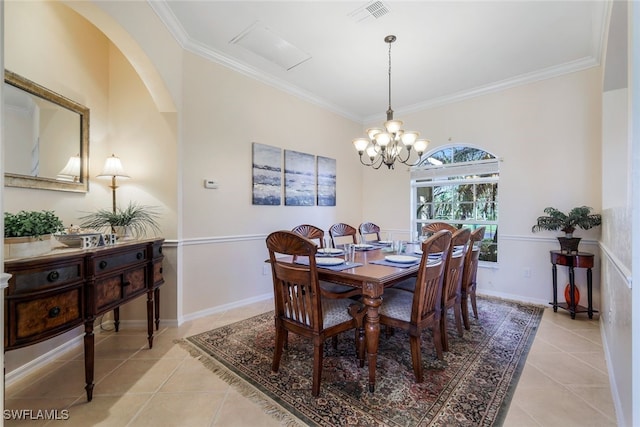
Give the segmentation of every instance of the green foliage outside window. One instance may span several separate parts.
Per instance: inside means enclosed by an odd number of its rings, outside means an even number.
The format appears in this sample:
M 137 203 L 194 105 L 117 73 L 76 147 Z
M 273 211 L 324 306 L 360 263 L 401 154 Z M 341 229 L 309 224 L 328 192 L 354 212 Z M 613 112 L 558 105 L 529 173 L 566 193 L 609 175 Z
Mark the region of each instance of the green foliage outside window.
M 417 233 L 421 232 L 422 226 L 432 222 L 444 221 L 457 227 L 468 227 L 472 230 L 482 226 L 486 226 L 485 237 L 481 246 L 480 259 L 486 261 L 497 262 L 498 244 L 498 181 L 496 173 L 472 175 L 461 175 L 452 173 L 452 175 L 429 179 L 425 179 L 415 183 L 416 219 Z M 448 147 L 426 157 L 441 162 L 445 170 L 447 164 L 470 164 L 473 169 L 473 162 L 495 159 L 492 155 L 484 151 L 471 147 Z

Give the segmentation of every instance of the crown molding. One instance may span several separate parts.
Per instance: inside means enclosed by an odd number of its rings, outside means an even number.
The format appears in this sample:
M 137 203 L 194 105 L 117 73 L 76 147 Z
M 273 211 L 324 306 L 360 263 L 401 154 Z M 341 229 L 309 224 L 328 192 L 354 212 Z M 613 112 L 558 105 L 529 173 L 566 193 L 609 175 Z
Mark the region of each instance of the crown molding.
M 396 109 L 396 115 L 403 115 L 458 102 L 480 96 L 548 79 L 598 66 L 599 62 L 594 57 L 586 57 L 581 59 L 556 66 L 506 79 L 486 85 L 459 92 L 408 106 Z M 373 122 L 379 119 L 379 115 L 367 117 L 363 122 L 367 123 Z
M 231 69 L 244 75 L 311 103 L 329 111 L 333 112 L 350 120 L 360 123 L 362 122 L 362 117 L 354 114 L 338 106 L 286 82 L 285 81 L 274 77 L 255 68 L 237 61 L 205 45 L 190 38 L 176 17 L 164 1 L 148 1 L 149 5 L 156 13 L 183 49 Z
M 365 117 L 353 113 L 284 81 L 274 77 L 255 68 L 239 62 L 209 47 L 190 38 L 171 10 L 164 1 L 152 1 L 148 0 L 148 4 L 157 14 L 183 49 L 231 69 L 244 75 L 261 82 L 351 120 L 361 124 L 371 123 L 379 120 L 379 114 Z M 583 70 L 600 65 L 600 59 L 602 35 L 599 40 L 593 41 L 601 46 L 595 46 L 595 56 L 589 56 L 573 61 L 534 72 L 524 74 L 493 83 L 403 107 L 397 108 L 395 112 L 399 115 L 413 113 L 428 109 L 458 102 L 480 96 L 485 95 Z M 599 12 L 606 13 L 608 9 L 604 8 Z M 600 35 L 604 28 L 599 31 Z

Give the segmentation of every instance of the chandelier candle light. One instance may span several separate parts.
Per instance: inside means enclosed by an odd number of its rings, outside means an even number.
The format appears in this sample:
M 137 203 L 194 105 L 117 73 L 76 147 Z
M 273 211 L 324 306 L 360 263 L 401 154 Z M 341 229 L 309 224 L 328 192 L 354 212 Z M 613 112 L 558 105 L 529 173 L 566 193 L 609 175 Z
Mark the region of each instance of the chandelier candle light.
M 395 161 L 410 166 L 415 166 L 420 163 L 422 156 L 430 141 L 425 139 L 418 139 L 419 133 L 414 131 L 406 131 L 402 129 L 403 122 L 399 120 L 394 120 L 391 104 L 391 45 L 397 38 L 393 35 L 387 35 L 384 40 L 389 46 L 389 66 L 388 70 L 389 82 L 389 102 L 386 121 L 383 128 L 371 128 L 366 131 L 368 138 L 357 138 L 352 141 L 359 154 L 361 163 L 366 166 L 370 166 L 378 170 L 383 164 L 393 170 Z M 409 162 L 413 148 L 419 157 L 414 163 Z M 365 151 L 369 161 L 362 157 Z

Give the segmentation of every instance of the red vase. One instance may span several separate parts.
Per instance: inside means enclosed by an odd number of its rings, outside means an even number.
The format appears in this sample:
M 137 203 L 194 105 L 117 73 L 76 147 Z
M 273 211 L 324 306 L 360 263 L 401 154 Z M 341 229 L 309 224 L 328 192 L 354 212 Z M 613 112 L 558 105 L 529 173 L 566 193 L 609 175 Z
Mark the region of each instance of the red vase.
M 571 305 L 571 300 L 570 285 L 568 282 L 565 288 L 564 294 L 567 305 Z M 577 286 L 574 286 L 574 301 L 576 306 L 579 304 L 580 296 L 579 290 Z

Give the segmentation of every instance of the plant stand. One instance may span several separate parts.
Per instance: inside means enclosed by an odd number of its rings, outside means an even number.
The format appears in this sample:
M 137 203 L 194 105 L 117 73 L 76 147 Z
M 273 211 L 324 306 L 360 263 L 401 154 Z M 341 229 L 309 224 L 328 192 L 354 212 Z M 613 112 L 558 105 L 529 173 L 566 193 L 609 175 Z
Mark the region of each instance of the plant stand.
M 569 254 L 562 251 L 552 250 L 550 255 L 552 266 L 553 292 L 553 302 L 549 302 L 553 307 L 555 313 L 558 307 L 569 311 L 572 319 L 575 319 L 576 313 L 587 312 L 590 320 L 593 318 L 593 313 L 599 312 L 593 309 L 592 304 L 592 268 L 594 264 L 594 254 L 583 252 L 577 252 Z M 588 307 L 578 305 L 574 299 L 575 279 L 574 268 L 586 268 L 587 280 L 587 293 Z M 557 300 L 557 265 L 567 266 L 569 270 L 570 298 L 571 301 L 567 303 L 559 303 Z

